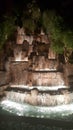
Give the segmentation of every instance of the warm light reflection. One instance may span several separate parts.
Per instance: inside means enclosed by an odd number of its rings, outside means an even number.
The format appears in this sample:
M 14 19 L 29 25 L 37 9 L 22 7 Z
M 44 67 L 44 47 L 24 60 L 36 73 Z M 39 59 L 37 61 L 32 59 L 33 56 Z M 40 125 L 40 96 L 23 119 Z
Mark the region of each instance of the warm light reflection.
M 21 53 L 18 53 L 20 54 L 15 57 L 15 61 L 21 61 Z
M 55 67 L 54 69 L 52 69 L 46 68 L 42 69 L 37 68 L 34 70 L 39 71 L 56 71 Z
M 62 85 L 56 86 L 35 86 L 23 85 L 10 85 L 11 87 L 24 88 L 31 90 L 32 89 L 37 88 L 39 90 L 43 90 L 41 91 L 48 90 L 54 90 L 52 91 L 56 90 L 57 92 L 57 90 L 62 88 L 66 88 L 68 87 L 63 85 L 62 87 Z
M 22 116 L 20 115 L 25 116 L 27 116 L 41 118 L 39 117 L 44 118 L 54 118 L 58 116 L 58 118 L 62 118 L 66 116 L 66 117 L 70 115 L 71 114 L 73 114 L 73 103 L 71 104 L 58 106 L 50 107 L 42 107 L 29 105 L 24 103 L 25 104 L 21 104 L 8 100 L 5 100 L 1 101 L 0 105 L 2 108 L 3 109 L 10 112 L 15 114 L 16 115 Z
M 19 56 L 18 54 L 15 58 L 15 61 L 28 61 L 28 57 L 26 57 L 22 58 L 22 53 L 20 51 Z
M 16 57 L 15 61 L 28 61 L 28 58 L 27 57 L 23 59 L 20 58 L 22 57 Z

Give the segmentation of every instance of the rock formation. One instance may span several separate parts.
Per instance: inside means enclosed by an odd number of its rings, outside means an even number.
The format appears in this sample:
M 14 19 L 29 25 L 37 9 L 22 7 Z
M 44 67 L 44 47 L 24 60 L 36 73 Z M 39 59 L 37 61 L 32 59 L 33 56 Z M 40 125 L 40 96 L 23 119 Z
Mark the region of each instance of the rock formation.
M 49 106 L 53 105 L 66 104 L 72 101 L 69 94 L 68 96 L 68 91 L 70 93 L 70 84 L 72 84 L 73 82 L 73 70 L 73 64 L 71 68 L 70 66 L 72 65 L 64 65 L 58 58 L 57 54 L 51 50 L 49 41 L 47 35 L 46 35 L 43 33 L 42 33 L 35 37 L 36 36 L 27 36 L 24 31 L 23 28 L 18 28 L 18 32 L 17 34 L 16 41 L 12 43 L 9 47 L 9 48 L 11 51 L 11 52 L 7 57 L 7 59 L 3 65 L 5 69 L 5 71 L 2 71 L 1 69 L 0 76 L 0 86 L 5 85 L 3 84 L 8 84 L 8 88 L 10 88 L 12 89 L 8 91 L 7 87 L 2 90 L 5 91 L 6 98 L 10 98 L 11 100 L 20 101 L 32 104 L 33 105 L 45 105 Z M 22 88 L 24 90 L 23 93 L 18 90 Z M 3 51 L 6 53 L 8 50 L 6 46 L 6 51 Z M 15 92 L 15 87 L 17 90 L 17 92 Z

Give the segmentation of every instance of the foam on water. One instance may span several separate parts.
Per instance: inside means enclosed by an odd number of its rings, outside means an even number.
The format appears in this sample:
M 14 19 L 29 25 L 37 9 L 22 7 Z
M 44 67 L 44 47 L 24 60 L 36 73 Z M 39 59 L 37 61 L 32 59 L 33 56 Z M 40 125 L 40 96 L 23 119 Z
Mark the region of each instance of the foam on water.
M 14 114 L 20 116 L 27 116 L 41 118 L 54 118 L 63 119 L 65 116 L 65 119 L 69 117 L 68 116 L 72 115 L 73 113 L 73 103 L 66 105 L 57 106 L 51 107 L 34 106 L 27 104 L 23 103 L 25 104 L 22 104 L 8 100 L 4 100 L 0 102 L 0 107 L 1 105 L 2 109 Z

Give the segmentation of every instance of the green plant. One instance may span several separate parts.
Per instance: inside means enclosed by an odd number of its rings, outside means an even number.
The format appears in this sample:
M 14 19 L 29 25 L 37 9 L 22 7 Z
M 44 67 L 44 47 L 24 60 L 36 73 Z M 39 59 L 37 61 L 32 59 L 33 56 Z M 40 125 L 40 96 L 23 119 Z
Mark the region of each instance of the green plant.
M 72 48 L 73 50 L 73 32 L 71 30 L 67 30 L 63 32 L 62 35 L 62 40 L 64 44 L 65 48 L 70 49 Z
M 27 10 L 23 12 L 23 15 L 21 19 L 22 19 L 23 27 L 24 27 L 26 31 L 27 29 L 30 33 L 35 31 L 36 29 L 37 27 L 38 29 L 38 25 L 40 21 L 41 13 L 40 9 L 37 4 L 33 1 L 27 5 Z
M 58 54 L 63 54 L 64 50 L 64 43 L 60 41 L 53 41 L 51 45 L 51 47 L 55 53 L 56 52 Z
M 15 24 L 15 17 L 5 16 L 4 15 L 4 20 L 1 24 L 0 22 L 0 49 L 1 49 L 5 42 L 8 38 L 15 30 L 16 29 Z

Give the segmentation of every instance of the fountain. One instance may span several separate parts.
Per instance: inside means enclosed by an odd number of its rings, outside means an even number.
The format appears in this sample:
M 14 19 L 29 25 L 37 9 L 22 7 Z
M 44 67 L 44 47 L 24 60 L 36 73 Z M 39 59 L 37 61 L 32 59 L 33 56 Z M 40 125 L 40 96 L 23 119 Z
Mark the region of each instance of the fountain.
M 73 99 L 70 98 L 71 96 L 70 92 L 67 90 L 69 89 L 66 84 L 66 79 L 63 68 L 63 64 L 60 68 L 60 64 L 55 53 L 49 49 L 49 43 L 46 44 L 41 42 L 41 43 L 37 41 L 34 41 L 34 44 L 32 44 L 32 52 L 28 49 L 30 49 L 28 42 L 24 41 L 24 43 L 22 44 L 16 44 L 15 48 L 14 49 L 14 58 L 9 61 L 10 66 L 9 69 L 10 67 L 9 73 L 10 71 L 10 76 L 11 80 L 9 86 L 5 92 L 7 100 L 8 99 L 12 99 L 10 100 L 14 101 L 32 104 L 33 105 L 48 106 L 52 106 L 64 104 L 68 104 L 68 103 L 72 102 Z M 29 53 L 29 57 L 28 55 Z M 16 90 L 18 91 L 15 91 Z
M 13 51 L 13 57 L 9 57 L 9 59 L 7 63 L 6 64 L 6 77 L 8 77 L 8 78 L 4 80 L 8 81 L 7 84 L 8 85 L 1 85 L 0 89 L 0 93 L 1 99 L 0 105 L 4 110 L 9 111 L 14 114 L 21 116 L 43 118 L 56 118 L 56 114 L 59 119 L 63 119 L 65 116 L 68 120 L 68 115 L 69 115 L 73 114 L 73 108 L 72 110 L 73 104 L 73 94 L 72 89 L 69 83 L 71 83 L 70 78 L 73 74 L 73 72 L 71 70 L 67 69 L 69 65 L 65 65 L 59 61 L 57 56 L 50 47 L 49 41 L 43 43 L 42 40 L 40 41 L 37 40 L 38 38 L 35 39 L 33 36 L 31 44 L 28 39 L 31 39 L 31 37 L 25 37 L 23 30 L 18 34 L 17 41 L 14 46 Z M 19 35 L 22 37 L 19 38 L 18 39 Z M 22 32 L 24 34 L 22 35 L 21 34 Z M 71 67 L 72 69 L 73 71 L 73 67 Z

